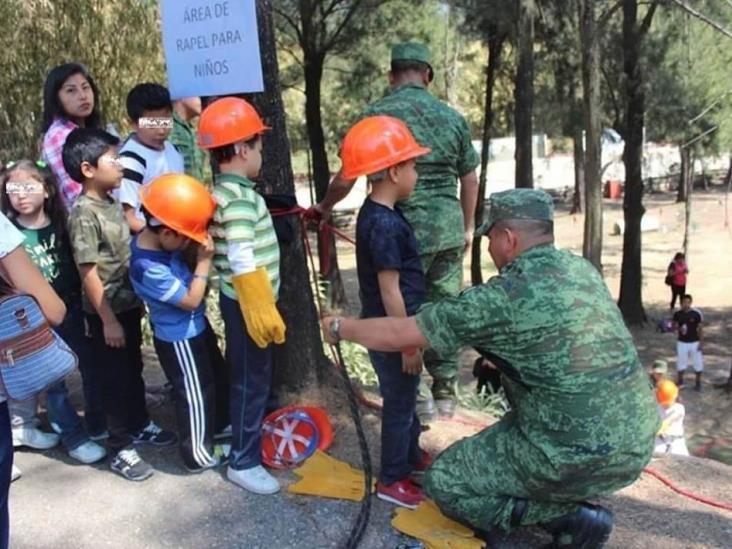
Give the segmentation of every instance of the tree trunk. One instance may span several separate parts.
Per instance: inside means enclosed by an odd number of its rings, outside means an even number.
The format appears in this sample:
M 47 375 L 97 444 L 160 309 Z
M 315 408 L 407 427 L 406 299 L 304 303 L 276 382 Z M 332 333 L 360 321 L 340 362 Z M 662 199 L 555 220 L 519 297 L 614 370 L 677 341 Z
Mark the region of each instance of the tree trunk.
M 305 104 L 306 124 L 309 144 L 312 156 L 312 167 L 317 201 L 323 200 L 330 181 L 330 172 L 322 122 L 321 101 L 321 87 L 323 71 L 323 59 L 305 50 L 305 66 L 304 70 L 305 80 Z M 320 259 L 320 270 L 321 276 L 327 283 L 327 301 L 332 306 L 343 306 L 346 302 L 345 291 L 338 265 L 334 234 L 328 232 L 318 239 L 318 255 Z
M 514 115 L 516 140 L 515 147 L 515 187 L 533 188 L 532 148 L 532 126 L 534 83 L 534 55 L 533 51 L 534 37 L 533 0 L 519 0 L 516 4 L 518 12 L 517 19 L 517 65 L 515 87 L 515 111 Z
M 689 187 L 689 180 L 691 177 L 691 169 L 690 162 L 691 153 L 690 149 L 680 146 L 679 151 L 681 163 L 677 193 L 677 203 L 686 202 L 687 195 Z
M 585 134 L 584 170 L 585 184 L 585 213 L 583 247 L 583 256 L 589 261 L 602 273 L 602 216 L 603 208 L 601 182 L 601 133 L 600 110 L 600 78 L 599 45 L 597 37 L 595 0 L 583 0 L 580 10 L 580 17 L 582 53 L 583 105 L 583 115 Z
M 573 155 L 574 177 L 574 188 L 572 198 L 572 204 L 570 214 L 574 214 L 581 213 L 584 194 L 584 159 L 583 136 L 582 126 L 578 126 L 575 130 L 573 138 Z
M 275 347 L 274 387 L 296 390 L 314 381 L 321 381 L 328 378 L 332 368 L 324 354 L 321 341 L 318 316 L 314 303 L 302 238 L 301 227 L 295 218 L 290 218 L 294 236 L 291 242 L 280 242 L 281 258 L 280 268 L 281 280 L 278 307 L 287 326 L 286 343 Z M 263 93 L 246 94 L 245 98 L 253 104 L 273 130 L 263 134 L 263 159 L 260 180 L 265 192 L 277 194 L 295 195 L 294 183 L 284 109 L 278 75 L 278 67 L 271 4 L 271 0 L 257 0 L 257 19 L 259 30 L 261 58 L 265 89 Z
M 625 80 L 626 112 L 623 137 L 625 141 L 623 156 L 625 171 L 625 187 L 623 204 L 625 227 L 619 301 L 618 304 L 627 323 L 632 324 L 639 324 L 647 321 L 642 301 L 641 221 L 645 211 L 642 201 L 643 190 L 642 171 L 643 138 L 645 103 L 644 92 L 642 86 L 641 59 L 641 45 L 644 34 L 638 27 L 637 22 L 638 0 L 623 0 L 623 53 Z
M 486 80 L 485 103 L 482 139 L 481 162 L 481 168 L 479 182 L 478 196 L 474 220 L 476 229 L 482 224 L 484 219 L 485 197 L 490 147 L 491 129 L 493 125 L 494 115 L 492 104 L 496 75 L 500 63 L 505 37 L 492 32 L 488 41 L 488 60 L 486 72 Z M 473 285 L 482 284 L 483 280 L 481 266 L 481 237 L 475 237 L 471 249 L 471 281 Z
M 724 186 L 726 187 L 725 200 L 725 207 L 724 226 L 726 229 L 729 225 L 728 208 L 729 195 L 732 190 L 732 154 L 730 160 L 728 171 L 725 178 Z
M 687 262 L 688 260 L 689 235 L 691 216 L 691 205 L 693 190 L 693 162 L 694 160 L 687 147 L 686 151 L 687 159 L 686 165 L 687 171 L 684 183 L 686 187 L 685 194 L 685 212 L 684 229 L 683 252 Z

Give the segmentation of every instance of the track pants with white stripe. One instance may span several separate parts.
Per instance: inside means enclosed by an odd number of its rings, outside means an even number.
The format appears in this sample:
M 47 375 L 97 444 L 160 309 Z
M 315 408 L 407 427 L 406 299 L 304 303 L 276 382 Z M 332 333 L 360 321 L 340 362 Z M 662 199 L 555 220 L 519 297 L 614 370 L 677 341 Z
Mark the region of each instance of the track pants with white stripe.
M 213 435 L 229 424 L 229 409 L 230 377 L 227 365 L 216 343 L 216 337 L 208 323 L 206 330 L 196 337 L 175 342 L 169 342 L 154 338 L 154 345 L 161 364 L 174 390 L 174 398 L 181 454 L 185 464 L 190 469 L 197 469 L 217 464 L 213 452 Z

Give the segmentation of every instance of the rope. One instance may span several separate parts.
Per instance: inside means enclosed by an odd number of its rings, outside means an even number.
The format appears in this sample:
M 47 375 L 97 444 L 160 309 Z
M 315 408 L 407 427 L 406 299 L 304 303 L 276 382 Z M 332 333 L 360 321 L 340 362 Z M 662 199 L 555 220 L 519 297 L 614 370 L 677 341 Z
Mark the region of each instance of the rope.
M 724 502 L 720 502 L 715 500 L 698 495 L 688 490 L 679 487 L 666 477 L 653 468 L 647 467 L 642 471 L 656 478 L 668 487 L 673 491 L 692 500 L 717 508 L 732 512 L 732 504 Z
M 367 440 L 364 432 L 358 405 L 359 400 L 349 377 L 342 354 L 340 345 L 329 345 L 335 367 L 340 373 L 347 396 L 350 411 L 356 430 L 364 473 L 365 496 L 361 503 L 361 507 L 352 527 L 345 545 L 345 549 L 356 549 L 360 543 L 366 531 L 370 518 L 373 477 L 371 458 Z M 317 284 L 317 272 L 312 248 L 307 235 L 307 225 L 304 214 L 306 210 L 299 206 L 287 209 L 274 209 L 269 211 L 272 217 L 295 215 L 299 217 L 302 239 L 307 254 L 310 274 L 315 287 L 316 304 L 319 318 L 322 318 L 323 307 Z M 320 228 L 322 233 L 329 231 L 355 245 L 355 241 L 343 232 L 328 224 L 322 224 Z

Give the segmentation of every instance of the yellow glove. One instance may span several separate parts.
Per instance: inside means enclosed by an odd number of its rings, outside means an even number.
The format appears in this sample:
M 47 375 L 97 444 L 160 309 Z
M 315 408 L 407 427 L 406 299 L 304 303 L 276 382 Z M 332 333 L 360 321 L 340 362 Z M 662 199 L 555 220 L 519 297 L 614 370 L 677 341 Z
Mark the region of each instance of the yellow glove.
M 466 527 L 444 516 L 432 501 L 426 500 L 418 505 L 415 510 L 397 509 L 396 514 L 391 523 L 394 528 L 403 533 L 422 541 L 428 549 L 480 549 L 485 546 L 484 542 L 474 537 L 473 531 Z
M 265 267 L 261 267 L 252 272 L 238 275 L 232 277 L 232 283 L 238 297 L 239 303 L 249 336 L 261 348 L 265 348 L 270 342 L 283 343 L 285 339 L 285 325 L 276 307 L 274 293 Z

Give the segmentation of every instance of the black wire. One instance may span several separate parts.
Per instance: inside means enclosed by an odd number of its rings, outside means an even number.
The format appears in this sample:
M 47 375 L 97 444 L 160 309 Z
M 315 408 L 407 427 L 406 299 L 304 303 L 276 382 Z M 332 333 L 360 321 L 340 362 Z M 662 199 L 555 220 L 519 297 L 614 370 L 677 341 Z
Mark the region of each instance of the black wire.
M 372 485 L 372 464 L 369 450 L 361 419 L 358 402 L 346 369 L 339 343 L 335 346 L 337 358 L 340 364 L 339 368 L 348 399 L 350 409 L 356 430 L 364 472 L 365 496 L 361 504 L 361 508 L 352 528 L 345 546 L 346 549 L 353 549 L 357 548 L 367 528 L 370 516 Z

